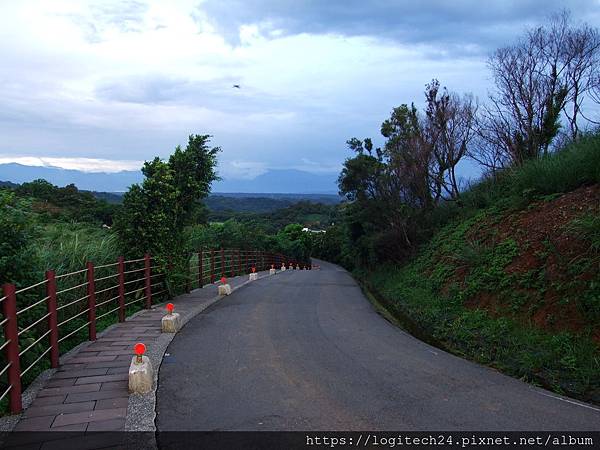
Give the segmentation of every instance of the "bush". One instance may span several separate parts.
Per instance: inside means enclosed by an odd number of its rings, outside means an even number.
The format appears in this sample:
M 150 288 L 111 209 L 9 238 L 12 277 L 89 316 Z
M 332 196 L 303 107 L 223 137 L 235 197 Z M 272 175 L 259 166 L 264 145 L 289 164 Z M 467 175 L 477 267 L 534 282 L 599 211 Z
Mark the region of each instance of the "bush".
M 33 216 L 27 211 L 30 207 L 30 202 L 19 199 L 12 192 L 0 189 L 0 284 L 11 282 L 19 286 L 25 286 L 34 282 L 38 263 L 33 243 L 35 236 Z

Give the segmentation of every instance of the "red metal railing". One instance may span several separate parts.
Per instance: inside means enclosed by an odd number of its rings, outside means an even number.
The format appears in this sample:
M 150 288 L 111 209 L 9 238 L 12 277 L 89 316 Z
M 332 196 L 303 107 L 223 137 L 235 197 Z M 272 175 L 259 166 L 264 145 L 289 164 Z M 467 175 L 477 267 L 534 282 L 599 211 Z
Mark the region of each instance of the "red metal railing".
M 0 370 L 0 403 L 8 396 L 9 409 L 12 414 L 22 412 L 21 394 L 25 375 L 29 378 L 48 367 L 56 368 L 59 364 L 59 355 L 85 340 L 95 341 L 98 326 L 104 327 L 116 321 L 123 322 L 128 314 L 143 308 L 151 308 L 153 301 L 169 295 L 165 276 L 172 264 L 162 265 L 148 254 L 143 258 L 125 261 L 122 256 L 114 263 L 95 266 L 92 262 L 88 262 L 85 269 L 69 273 L 56 275 L 51 269 L 45 273 L 45 279 L 33 285 L 17 289 L 14 284 L 7 283 L 2 286 L 1 308 L 3 317 L 0 322 L 3 332 L 0 343 L 0 351 L 4 352 L 5 364 Z M 269 269 L 273 263 L 278 268 L 283 264 L 297 264 L 294 260 L 288 258 L 283 255 L 253 250 L 217 250 L 212 249 L 193 253 L 187 257 L 182 281 L 170 289 L 184 288 L 186 292 L 209 283 L 214 283 L 217 277 L 249 273 L 253 267 L 258 271 Z

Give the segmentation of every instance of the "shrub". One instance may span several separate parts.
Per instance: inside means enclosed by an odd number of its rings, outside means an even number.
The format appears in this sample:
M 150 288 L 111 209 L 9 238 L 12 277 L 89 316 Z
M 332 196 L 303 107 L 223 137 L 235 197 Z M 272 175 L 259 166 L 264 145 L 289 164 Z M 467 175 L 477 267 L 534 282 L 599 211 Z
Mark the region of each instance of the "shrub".
M 11 282 L 21 286 L 30 284 L 35 280 L 36 270 L 38 266 L 36 255 L 33 245 L 35 234 L 33 216 L 26 211 L 30 206 L 30 202 L 16 198 L 15 194 L 6 190 L 0 190 L 0 283 Z

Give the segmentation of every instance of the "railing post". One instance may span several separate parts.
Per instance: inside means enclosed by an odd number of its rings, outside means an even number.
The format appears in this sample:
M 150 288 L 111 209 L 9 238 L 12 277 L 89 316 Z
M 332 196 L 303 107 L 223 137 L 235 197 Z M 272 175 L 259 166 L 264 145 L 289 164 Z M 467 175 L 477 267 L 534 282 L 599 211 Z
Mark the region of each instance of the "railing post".
M 198 254 L 198 259 L 199 263 L 198 270 L 198 280 L 199 288 L 203 288 L 203 251 L 202 248 Z
M 214 249 L 211 249 L 211 258 L 210 265 L 211 263 L 210 270 L 210 282 L 213 283 L 215 282 L 215 253 Z
M 51 368 L 57 368 L 59 364 L 58 330 L 56 285 L 55 272 L 50 270 L 45 272 L 46 282 L 46 291 L 47 301 L 48 323 L 49 336 L 50 350 L 50 358 Z
M 229 253 L 230 267 L 230 277 L 234 277 L 235 275 L 235 255 L 234 250 L 229 250 L 228 253 Z
M 125 322 L 125 301 L 124 292 L 125 294 L 124 258 L 123 256 L 119 256 L 118 259 L 118 300 L 119 304 L 118 317 L 119 322 Z
M 191 289 L 191 272 L 190 263 L 191 255 L 187 255 L 186 272 L 186 284 L 185 282 L 186 293 L 190 293 Z
M 146 309 L 151 309 L 152 303 L 151 280 L 151 259 L 149 254 L 145 254 L 144 258 L 145 272 L 144 270 L 145 278 L 145 285 L 146 305 Z
M 95 285 L 94 266 L 92 262 L 87 262 L 87 279 L 88 283 L 87 287 L 88 299 L 88 321 L 89 341 L 96 341 L 96 306 L 95 289 Z
M 242 274 L 242 270 L 241 253 L 239 249 L 237 251 L 238 272 L 238 274 Z
M 224 250 L 222 247 L 220 250 L 220 259 L 221 265 L 220 263 L 221 269 L 221 275 L 222 277 L 225 276 L 225 261 Z
M 10 365 L 7 371 L 8 384 L 11 386 L 9 394 L 9 406 L 11 414 L 17 414 L 22 411 L 21 388 L 21 375 L 19 355 L 18 330 L 16 308 L 16 292 L 14 284 L 3 284 L 3 294 L 6 298 L 2 301 L 2 309 L 5 321 L 4 328 L 4 333 L 5 341 L 9 343 L 5 346 L 5 352 L 7 361 Z

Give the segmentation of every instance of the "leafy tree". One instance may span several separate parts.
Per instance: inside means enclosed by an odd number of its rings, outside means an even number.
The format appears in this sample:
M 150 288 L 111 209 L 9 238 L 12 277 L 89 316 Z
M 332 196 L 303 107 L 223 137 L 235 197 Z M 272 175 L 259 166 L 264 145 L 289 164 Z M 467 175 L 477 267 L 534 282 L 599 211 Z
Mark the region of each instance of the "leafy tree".
M 299 224 L 289 224 L 277 234 L 277 241 L 281 250 L 287 255 L 304 262 L 308 262 L 311 254 L 311 237 L 309 232 L 302 231 L 303 227 Z
M 426 85 L 426 114 L 420 114 L 414 104 L 405 104 L 393 109 L 391 115 L 381 124 L 381 134 L 387 139 L 383 148 L 374 149 L 371 139 L 360 140 L 355 137 L 347 141 L 348 147 L 357 154 L 346 160 L 338 181 L 339 190 L 351 203 L 345 210 L 346 230 L 353 249 L 354 258 L 358 264 L 369 264 L 382 259 L 399 259 L 414 250 L 415 240 L 428 229 L 423 226 L 423 220 L 441 201 L 459 198 L 459 183 L 454 169 L 465 156 L 472 137 L 476 109 L 470 96 L 460 97 L 441 88 L 436 79 Z
M 187 147 L 183 149 L 177 147 L 167 162 L 157 158 L 144 164 L 142 171 L 145 177 L 141 185 L 134 184 L 124 196 L 122 213 L 117 217 L 116 227 L 127 253 L 133 257 L 148 252 L 159 260 L 165 261 L 170 258 L 176 269 L 183 267 L 187 249 L 184 234 L 184 228 L 192 223 L 202 209 L 201 201 L 208 195 L 212 182 L 218 179 L 215 169 L 219 147 L 209 148 L 210 135 L 190 135 Z
M 112 224 L 114 214 L 120 207 L 119 205 L 111 204 L 104 200 L 97 199 L 91 192 L 80 191 L 73 183 L 61 188 L 53 185 L 44 179 L 40 179 L 17 186 L 14 192 L 23 197 L 31 197 L 34 201 L 32 206 L 34 211 L 44 214 L 48 218 L 63 221 L 88 222 L 100 222 L 108 225 Z

